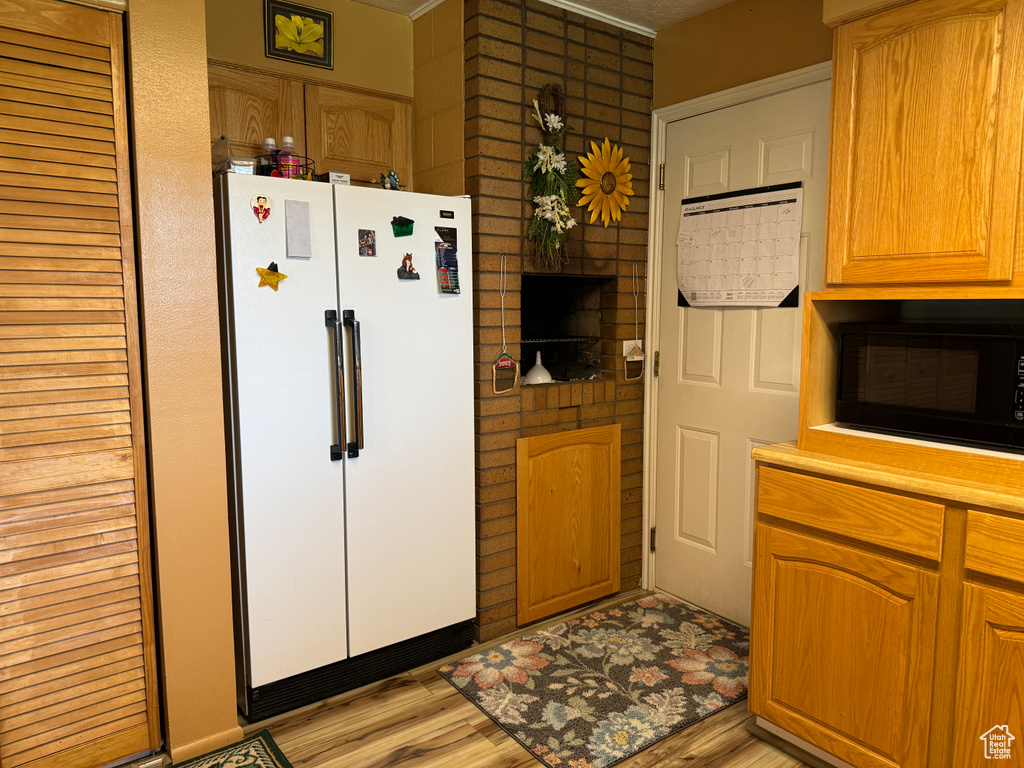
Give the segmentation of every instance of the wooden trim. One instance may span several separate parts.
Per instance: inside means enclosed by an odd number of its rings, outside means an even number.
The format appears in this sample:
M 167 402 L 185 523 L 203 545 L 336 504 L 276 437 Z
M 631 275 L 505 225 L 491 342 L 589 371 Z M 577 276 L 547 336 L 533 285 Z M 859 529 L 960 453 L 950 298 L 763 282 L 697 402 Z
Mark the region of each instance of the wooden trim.
M 128 364 L 128 381 L 134 466 L 136 531 L 139 554 L 140 603 L 142 617 L 143 648 L 149 749 L 157 749 L 161 742 L 161 724 L 157 677 L 154 592 L 149 527 L 148 461 L 144 418 L 145 406 L 143 399 L 144 385 L 141 357 L 141 340 L 138 315 L 139 309 L 136 281 L 131 179 L 123 35 L 121 16 L 110 15 L 112 85 L 114 113 L 115 151 L 121 243 L 125 323 Z
M 241 72 L 327 87 L 347 91 L 353 93 L 387 99 L 412 105 L 413 97 L 361 87 L 321 78 L 284 73 L 277 71 L 220 59 L 208 58 L 208 66 L 214 66 L 226 68 Z
M 127 12 L 127 0 L 62 0 L 65 2 L 90 8 L 121 14 Z
M 0 18 L 0 27 L 11 28 L 20 31 L 106 47 L 110 45 L 109 28 L 104 12 L 85 7 L 84 3 L 62 8 L 60 15 L 55 13 L 49 0 L 5 0 Z
M 897 6 L 906 4 L 914 0 L 823 0 L 823 9 L 822 20 L 824 24 L 833 27 L 884 11 Z

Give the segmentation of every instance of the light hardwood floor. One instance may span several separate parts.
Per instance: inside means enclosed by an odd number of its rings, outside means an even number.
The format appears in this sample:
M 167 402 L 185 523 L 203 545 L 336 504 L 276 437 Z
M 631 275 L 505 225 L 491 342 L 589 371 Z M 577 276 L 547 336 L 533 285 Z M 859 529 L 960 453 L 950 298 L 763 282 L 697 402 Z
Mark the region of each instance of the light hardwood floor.
M 537 768 L 541 764 L 434 671 L 443 660 L 276 718 L 244 726 L 248 735 L 267 727 L 294 768 Z M 753 718 L 743 701 L 669 737 L 617 765 L 622 768 L 756 768 L 798 768 L 805 764 L 751 735 L 746 726 Z M 507 640 L 503 638 L 461 652 L 453 660 Z M 576 615 L 598 609 L 602 604 L 569 614 Z

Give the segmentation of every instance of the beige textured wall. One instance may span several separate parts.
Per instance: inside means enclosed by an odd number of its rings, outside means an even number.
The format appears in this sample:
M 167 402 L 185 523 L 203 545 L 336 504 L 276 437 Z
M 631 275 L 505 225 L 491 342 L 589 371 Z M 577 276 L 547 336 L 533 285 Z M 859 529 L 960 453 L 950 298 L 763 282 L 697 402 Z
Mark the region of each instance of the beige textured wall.
M 447 0 L 413 21 L 414 98 L 413 103 L 413 172 L 416 192 L 461 196 L 465 192 L 464 127 L 465 103 L 464 99 L 463 0 Z
M 128 42 L 140 289 L 149 437 L 158 629 L 165 739 L 175 763 L 241 738 L 236 711 L 217 288 L 209 146 L 209 121 L 203 0 L 132 0 L 128 16 Z
M 738 0 L 730 4 L 680 23 L 660 32 L 655 40 L 655 83 L 653 104 L 655 109 L 829 60 L 832 54 L 832 32 L 822 21 L 822 0 Z
M 407 16 L 349 0 L 319 0 L 308 5 L 333 12 L 335 41 L 333 71 L 265 57 L 263 17 L 264 0 L 206 0 L 205 6 L 208 55 L 213 59 L 230 61 L 301 77 L 314 78 L 405 96 L 413 96 L 413 24 Z

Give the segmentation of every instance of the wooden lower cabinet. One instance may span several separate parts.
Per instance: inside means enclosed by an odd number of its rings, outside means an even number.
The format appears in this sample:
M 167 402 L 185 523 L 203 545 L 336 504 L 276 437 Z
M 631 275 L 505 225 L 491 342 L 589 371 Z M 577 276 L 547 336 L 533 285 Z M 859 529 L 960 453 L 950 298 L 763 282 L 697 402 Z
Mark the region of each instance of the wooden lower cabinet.
M 617 592 L 620 586 L 620 541 L 621 424 L 518 439 L 517 444 L 517 621 L 522 625 Z
M 858 766 L 924 766 L 928 749 L 930 698 L 938 589 L 938 575 L 887 557 L 758 522 L 756 527 L 752 651 L 753 656 L 749 708 L 760 716 L 844 760 Z
M 1024 585 L 1019 586 L 1020 593 L 968 583 L 965 587 L 956 704 L 954 766 L 970 768 L 995 764 L 1014 765 L 1019 763 L 1024 752 Z M 1009 750 L 1009 758 L 1000 758 L 990 751 L 1005 745 Z M 1015 738 L 1009 740 L 1006 733 Z

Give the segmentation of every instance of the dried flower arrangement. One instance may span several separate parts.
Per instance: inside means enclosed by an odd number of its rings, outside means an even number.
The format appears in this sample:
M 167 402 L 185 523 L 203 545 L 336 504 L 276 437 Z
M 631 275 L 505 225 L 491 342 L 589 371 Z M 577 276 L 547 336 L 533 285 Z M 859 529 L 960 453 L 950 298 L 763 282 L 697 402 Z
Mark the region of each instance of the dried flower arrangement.
M 533 100 L 533 118 L 539 125 L 543 139 L 523 165 L 523 179 L 529 182 L 529 195 L 534 205 L 533 217 L 528 230 L 528 238 L 533 244 L 535 256 L 543 264 L 551 266 L 558 263 L 564 256 L 564 244 L 569 230 L 577 224 L 569 207 L 579 198 L 576 185 L 577 171 L 575 163 L 567 159 L 560 147 L 561 137 L 573 128 L 565 124 L 561 111 L 562 95 L 557 86 L 546 86 L 541 92 L 541 101 Z M 547 99 L 551 99 L 551 110 L 548 103 Z

